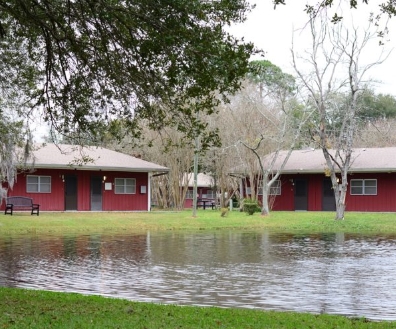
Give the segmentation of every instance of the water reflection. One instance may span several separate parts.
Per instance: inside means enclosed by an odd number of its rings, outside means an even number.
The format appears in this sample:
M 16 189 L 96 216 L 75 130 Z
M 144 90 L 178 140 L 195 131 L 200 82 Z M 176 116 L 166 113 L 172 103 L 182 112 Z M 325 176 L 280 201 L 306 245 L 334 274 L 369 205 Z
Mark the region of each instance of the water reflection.
M 0 286 L 6 286 L 97 294 L 142 301 L 228 307 L 257 308 L 271 310 L 284 310 L 364 316 L 373 319 L 396 320 L 396 259 L 395 252 L 396 236 L 367 236 L 338 234 L 272 234 L 268 232 L 240 232 L 230 231 L 210 233 L 178 233 L 131 235 L 91 235 L 58 237 L 36 236 L 0 237 Z

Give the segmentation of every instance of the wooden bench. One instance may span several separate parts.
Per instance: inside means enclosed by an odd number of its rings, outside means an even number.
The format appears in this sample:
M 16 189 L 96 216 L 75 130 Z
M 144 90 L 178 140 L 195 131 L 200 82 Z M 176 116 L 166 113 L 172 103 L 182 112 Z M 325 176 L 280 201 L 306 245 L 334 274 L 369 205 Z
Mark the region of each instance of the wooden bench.
M 22 209 L 30 209 L 31 211 L 31 215 L 36 214 L 38 217 L 39 213 L 39 209 L 40 205 L 38 204 L 34 204 L 32 198 L 19 196 L 11 196 L 13 197 L 8 197 L 6 200 L 5 215 L 9 214 L 13 215 L 13 211 L 15 208 Z

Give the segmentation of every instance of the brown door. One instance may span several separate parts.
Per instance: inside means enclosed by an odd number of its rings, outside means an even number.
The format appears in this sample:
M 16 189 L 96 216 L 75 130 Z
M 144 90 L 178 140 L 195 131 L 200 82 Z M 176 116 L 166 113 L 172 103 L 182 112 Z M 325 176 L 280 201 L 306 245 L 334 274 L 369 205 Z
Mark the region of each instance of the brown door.
M 77 210 L 77 177 L 75 176 L 65 176 L 65 210 Z
M 303 179 L 295 179 L 294 194 L 295 201 L 294 202 L 295 206 L 295 210 L 308 210 L 308 185 L 307 180 Z

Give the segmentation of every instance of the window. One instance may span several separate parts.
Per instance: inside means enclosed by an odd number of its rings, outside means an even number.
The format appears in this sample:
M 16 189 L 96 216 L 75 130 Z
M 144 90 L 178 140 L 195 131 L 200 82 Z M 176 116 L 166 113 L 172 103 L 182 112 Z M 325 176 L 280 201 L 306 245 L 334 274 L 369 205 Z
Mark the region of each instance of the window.
M 279 180 L 278 180 L 274 181 L 274 182 L 270 188 L 269 195 L 281 195 L 281 181 Z
M 281 181 L 279 180 L 275 180 L 273 184 L 271 186 L 269 190 L 269 195 L 281 195 Z M 263 183 L 261 179 L 259 182 L 258 196 L 259 195 L 263 195 L 263 189 L 262 185 Z
M 132 178 L 115 178 L 115 194 L 135 194 L 136 192 L 136 179 Z
M 263 195 L 263 182 L 261 179 L 258 183 L 258 195 Z
M 38 176 L 28 175 L 27 178 L 27 184 L 26 191 L 32 193 L 51 193 L 51 177 L 49 176 Z
M 206 193 L 205 198 L 211 199 L 215 199 L 215 191 L 213 190 L 207 190 Z
M 351 186 L 350 191 L 351 196 L 352 195 L 377 195 L 377 180 L 375 179 L 365 179 L 367 180 L 361 179 L 354 179 L 350 181 Z
M 193 189 L 188 189 L 186 193 L 186 199 L 193 199 Z

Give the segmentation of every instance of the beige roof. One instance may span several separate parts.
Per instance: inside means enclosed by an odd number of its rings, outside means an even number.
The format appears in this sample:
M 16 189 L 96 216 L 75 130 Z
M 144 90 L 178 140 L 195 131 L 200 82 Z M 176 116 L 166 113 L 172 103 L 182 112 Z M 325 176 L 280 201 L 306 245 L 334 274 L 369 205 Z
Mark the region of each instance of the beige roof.
M 100 147 L 88 146 L 81 147 L 81 146 L 45 144 L 36 147 L 34 153 L 34 168 L 66 169 L 77 168 L 83 170 L 105 170 L 109 171 L 140 172 L 168 172 L 168 168 L 125 154 Z
M 396 147 L 389 147 L 385 148 L 357 148 L 353 150 L 352 157 L 353 158 L 351 168 L 349 172 L 353 173 L 362 172 L 366 173 L 371 172 L 389 172 L 396 171 Z M 294 150 L 291 155 L 287 163 L 281 173 L 323 173 L 327 167 L 323 152 L 321 149 L 307 149 L 303 150 Z M 287 154 L 287 151 L 281 151 L 273 169 L 278 170 Z
M 351 173 L 356 172 L 383 172 L 396 171 L 396 147 L 390 147 L 388 148 L 358 148 L 353 150 L 352 157 L 352 163 L 350 171 Z M 305 172 L 310 173 L 324 172 L 327 167 L 323 152 L 321 149 L 298 150 L 293 151 L 283 171 L 285 173 Z M 287 153 L 283 152 L 283 158 Z M 278 166 L 281 164 L 278 161 Z
M 198 173 L 197 176 L 197 186 L 202 187 L 210 187 L 214 186 L 214 180 L 212 176 L 202 173 Z M 185 176 L 188 176 L 188 185 L 189 187 L 193 187 L 194 185 L 194 174 L 192 173 L 187 173 L 189 174 L 185 174 Z

